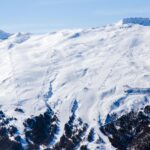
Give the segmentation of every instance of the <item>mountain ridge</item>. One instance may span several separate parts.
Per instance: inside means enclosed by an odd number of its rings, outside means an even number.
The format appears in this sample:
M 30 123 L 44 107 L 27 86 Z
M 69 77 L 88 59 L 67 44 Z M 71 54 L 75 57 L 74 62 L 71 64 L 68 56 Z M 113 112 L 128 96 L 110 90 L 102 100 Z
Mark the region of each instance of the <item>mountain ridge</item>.
M 35 35 L 23 33 L 13 35 L 4 40 L 0 41 L 0 92 L 0 104 L 1 108 L 0 117 L 4 126 L 0 130 L 5 129 L 5 136 L 0 134 L 8 143 L 12 143 L 13 147 L 17 143 L 17 147 L 28 149 L 71 149 L 112 150 L 117 148 L 120 150 L 130 148 L 137 146 L 135 141 L 141 141 L 139 136 L 142 130 L 142 126 L 141 122 L 145 122 L 143 131 L 147 131 L 148 134 L 142 133 L 142 137 L 149 140 L 149 122 L 147 121 L 149 117 L 149 106 L 150 100 L 149 95 L 150 89 L 149 81 L 150 77 L 149 62 L 149 49 L 150 27 L 129 25 L 116 26 L 116 24 L 98 28 L 71 30 L 65 30 L 43 35 Z M 134 123 L 134 118 L 138 123 L 138 128 Z M 122 144 L 116 143 L 117 139 Z M 137 130 L 134 134 L 132 129 Z M 126 128 L 131 127 L 128 132 Z M 123 144 L 126 139 L 127 143 Z

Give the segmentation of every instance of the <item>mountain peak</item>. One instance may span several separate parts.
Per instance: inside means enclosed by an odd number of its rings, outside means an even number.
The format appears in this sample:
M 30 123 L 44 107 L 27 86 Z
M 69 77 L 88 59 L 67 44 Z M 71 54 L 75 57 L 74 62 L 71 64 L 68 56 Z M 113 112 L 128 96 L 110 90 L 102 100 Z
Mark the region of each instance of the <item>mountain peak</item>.
M 0 30 L 0 40 L 2 40 L 7 39 L 10 35 L 10 33 L 8 33 L 2 30 Z
M 123 25 L 124 24 L 137 24 L 145 26 L 150 26 L 150 18 L 145 18 L 136 17 L 132 18 L 125 18 L 120 21 L 119 20 L 119 24 Z

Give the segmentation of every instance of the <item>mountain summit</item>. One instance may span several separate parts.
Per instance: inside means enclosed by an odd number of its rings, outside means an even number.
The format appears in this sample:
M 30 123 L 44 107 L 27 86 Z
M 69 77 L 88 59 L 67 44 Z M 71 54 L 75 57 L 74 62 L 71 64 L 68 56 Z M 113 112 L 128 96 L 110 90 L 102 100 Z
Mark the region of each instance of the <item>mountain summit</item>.
M 150 19 L 148 18 L 140 18 L 136 17 L 138 18 L 125 18 L 120 21 L 120 24 L 137 24 L 145 26 L 150 26 Z
M 10 35 L 10 34 L 5 32 L 1 30 L 0 31 L 0 40 L 2 40 L 7 39 Z

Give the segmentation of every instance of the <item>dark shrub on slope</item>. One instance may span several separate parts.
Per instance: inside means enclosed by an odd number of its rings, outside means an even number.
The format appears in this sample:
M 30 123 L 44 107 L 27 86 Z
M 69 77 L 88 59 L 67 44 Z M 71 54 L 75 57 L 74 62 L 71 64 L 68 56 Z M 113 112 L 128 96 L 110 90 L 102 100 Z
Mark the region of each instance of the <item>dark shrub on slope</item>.
M 100 127 L 100 129 L 109 139 L 113 146 L 117 148 L 119 150 L 128 150 L 126 149 L 133 150 L 150 150 L 150 111 L 149 106 L 146 106 L 144 110 L 145 111 L 135 112 L 133 111 L 119 118 L 115 121 L 111 123 L 104 126 Z
M 22 146 L 21 145 L 20 141 L 18 141 L 17 142 L 16 137 L 20 137 L 17 132 L 18 132 L 18 130 L 15 126 L 11 125 L 10 126 L 11 121 L 16 120 L 15 118 L 10 118 L 6 116 L 3 112 L 4 111 L 0 111 L 0 149 L 3 150 L 23 150 Z M 10 137 L 14 137 L 14 140 L 11 140 Z
M 46 112 L 42 115 L 42 114 L 38 116 L 32 118 L 28 118 L 24 123 L 25 129 L 25 133 L 26 139 L 29 144 L 29 147 L 35 147 L 41 145 L 47 145 L 51 143 L 55 138 L 55 134 L 57 134 L 58 128 L 58 121 L 57 117 L 53 114 L 52 110 L 49 110 Z

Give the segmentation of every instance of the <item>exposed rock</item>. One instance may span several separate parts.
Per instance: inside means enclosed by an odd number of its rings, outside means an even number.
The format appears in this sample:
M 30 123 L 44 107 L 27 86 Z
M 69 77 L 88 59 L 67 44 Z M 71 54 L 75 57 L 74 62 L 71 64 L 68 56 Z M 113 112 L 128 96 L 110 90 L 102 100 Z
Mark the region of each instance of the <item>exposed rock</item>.
M 52 110 L 49 110 L 46 112 L 42 115 L 42 114 L 38 116 L 32 118 L 28 118 L 24 123 L 25 129 L 25 133 L 26 139 L 29 145 L 29 147 L 27 148 L 38 147 L 41 145 L 46 145 L 50 144 L 54 139 L 55 141 L 55 134 L 57 134 L 58 130 L 58 120 L 56 116 L 54 114 Z
M 13 125 L 9 125 L 11 121 L 16 120 L 13 118 L 6 117 L 4 113 L 2 112 L 4 111 L 0 111 L 0 121 L 1 119 L 0 128 L 0 149 L 5 150 L 23 150 L 21 143 L 21 138 L 20 136 L 20 141 L 15 138 L 17 134 L 18 129 L 14 126 Z M 14 137 L 14 140 L 11 140 L 10 137 Z
M 23 109 L 19 108 L 16 108 L 15 111 L 17 112 L 24 113 Z
M 54 149 L 59 150 L 63 149 L 68 150 L 73 150 L 80 147 L 80 145 L 83 140 L 83 138 L 87 130 L 88 126 L 85 122 L 84 124 L 81 119 L 77 119 L 74 113 L 73 113 L 71 117 L 70 117 L 68 122 L 65 125 L 64 130 L 65 132 L 60 139 L 60 140 L 54 147 Z M 81 145 L 82 149 L 86 147 L 82 146 Z
M 128 150 L 126 149 L 135 150 L 149 150 L 150 148 L 150 125 L 150 116 L 145 115 L 144 112 L 147 113 L 149 112 L 149 106 L 146 106 L 143 113 L 142 111 L 139 112 L 135 112 L 133 111 L 119 118 L 115 121 L 104 126 L 100 127 L 100 129 L 109 139 L 113 146 L 117 148 L 119 150 Z

